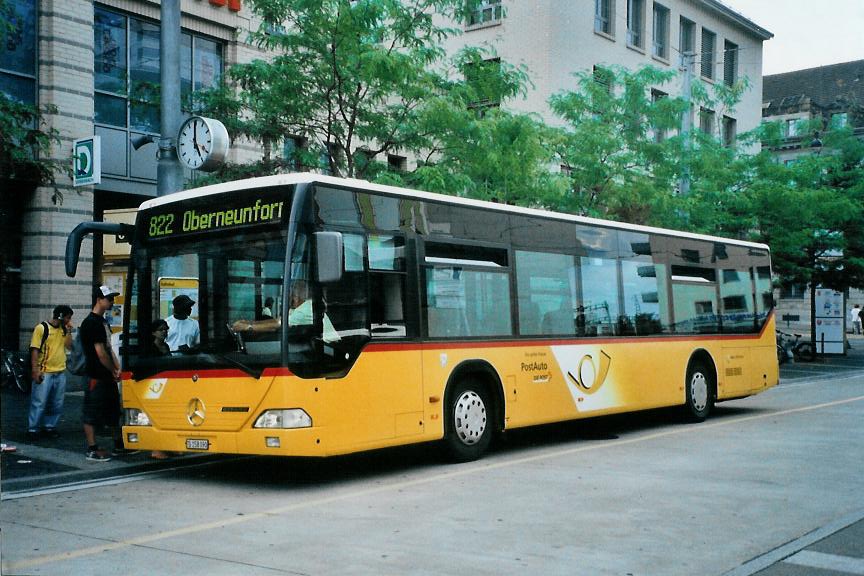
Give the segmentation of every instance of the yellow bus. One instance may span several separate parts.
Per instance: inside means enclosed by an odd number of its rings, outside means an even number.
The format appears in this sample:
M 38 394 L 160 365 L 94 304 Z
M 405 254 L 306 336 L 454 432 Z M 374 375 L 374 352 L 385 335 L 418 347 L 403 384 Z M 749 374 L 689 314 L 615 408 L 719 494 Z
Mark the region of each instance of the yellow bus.
M 69 237 L 66 272 L 73 274 L 82 237 L 89 232 L 125 234 L 132 243 L 124 319 L 123 436 L 128 447 L 153 450 L 305 456 L 326 456 L 412 443 L 440 441 L 455 461 L 481 457 L 495 434 L 513 428 L 677 405 L 691 420 L 703 421 L 717 402 L 759 393 L 778 383 L 770 256 L 766 245 L 478 201 L 313 174 L 287 174 L 209 186 L 145 201 L 134 226 L 85 222 Z M 154 349 L 151 326 L 173 313 L 172 300 L 182 293 L 195 302 L 191 317 L 200 330 L 200 339 L 165 356 Z

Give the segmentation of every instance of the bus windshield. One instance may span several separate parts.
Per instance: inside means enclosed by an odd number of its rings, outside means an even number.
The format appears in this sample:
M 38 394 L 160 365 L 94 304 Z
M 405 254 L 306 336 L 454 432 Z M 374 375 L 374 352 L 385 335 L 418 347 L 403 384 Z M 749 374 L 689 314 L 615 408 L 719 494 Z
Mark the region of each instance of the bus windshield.
M 131 309 L 128 315 L 126 358 L 136 380 L 164 371 L 234 367 L 258 378 L 265 368 L 285 367 L 301 377 L 336 376 L 347 373 L 370 336 L 370 322 L 367 308 L 368 284 L 363 235 L 322 232 L 305 208 L 304 190 L 275 189 L 223 196 L 218 204 L 205 198 L 196 198 L 156 205 L 139 214 L 139 237 L 134 251 L 131 278 Z M 337 271 L 336 277 L 322 277 L 319 251 L 327 240 L 340 251 L 326 256 Z M 288 218 L 292 200 L 300 207 Z
M 238 367 L 256 375 L 266 366 L 280 365 L 281 359 L 280 333 L 275 324 L 282 312 L 286 245 L 286 232 L 282 230 L 201 236 L 193 240 L 150 245 L 138 249 L 132 280 L 132 298 L 138 307 L 130 319 L 129 334 L 133 360 L 132 368 L 137 376 L 145 376 L 162 370 L 225 365 Z M 275 325 L 272 330 L 247 331 L 239 328 L 271 318 Z M 168 325 L 167 338 L 152 329 L 163 324 L 159 320 L 166 320 Z M 191 310 L 182 311 L 182 300 L 192 301 Z

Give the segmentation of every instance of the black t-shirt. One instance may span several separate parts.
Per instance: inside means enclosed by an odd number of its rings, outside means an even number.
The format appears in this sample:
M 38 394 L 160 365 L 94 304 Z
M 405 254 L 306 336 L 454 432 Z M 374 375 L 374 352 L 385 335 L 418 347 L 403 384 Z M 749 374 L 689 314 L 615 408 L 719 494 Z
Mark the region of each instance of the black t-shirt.
M 110 354 L 110 341 L 108 338 L 108 333 L 109 327 L 104 317 L 96 314 L 91 311 L 89 315 L 84 319 L 79 328 L 81 340 L 84 350 L 87 362 L 87 373 L 90 378 L 101 380 L 113 380 L 113 374 L 101 364 L 95 349 L 95 343 L 103 343 Z

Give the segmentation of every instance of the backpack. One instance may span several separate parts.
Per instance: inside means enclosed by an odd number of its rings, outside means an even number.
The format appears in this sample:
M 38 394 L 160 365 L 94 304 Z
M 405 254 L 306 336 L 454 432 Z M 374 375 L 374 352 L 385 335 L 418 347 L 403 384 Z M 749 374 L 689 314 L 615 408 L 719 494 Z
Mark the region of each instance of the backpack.
M 66 369 L 72 374 L 80 376 L 87 376 L 87 362 L 83 344 L 81 340 L 81 333 L 80 328 L 76 333 L 72 343 L 70 354 L 67 358 Z
M 40 355 L 44 354 L 45 350 L 45 345 L 49 335 L 49 327 L 47 322 L 43 321 L 39 323 L 43 328 L 43 333 L 41 339 L 40 345 L 38 349 Z M 27 359 L 27 363 L 32 363 L 31 356 L 28 350 Z M 37 363 L 39 360 L 37 357 Z
M 43 328 L 43 333 L 40 344 L 39 349 L 40 353 L 44 353 L 45 349 L 45 344 L 48 338 L 49 334 L 49 326 L 47 322 L 43 321 L 40 323 Z

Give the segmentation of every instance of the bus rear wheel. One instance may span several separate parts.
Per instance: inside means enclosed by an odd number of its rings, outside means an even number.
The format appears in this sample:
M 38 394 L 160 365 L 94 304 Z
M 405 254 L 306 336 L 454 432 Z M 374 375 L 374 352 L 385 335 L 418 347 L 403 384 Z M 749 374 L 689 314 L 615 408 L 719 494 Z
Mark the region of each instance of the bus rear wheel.
M 493 431 L 493 410 L 486 387 L 474 379 L 467 379 L 459 382 L 450 393 L 446 410 L 444 447 L 449 459 L 456 462 L 466 462 L 475 460 L 482 456 L 489 447 Z
M 704 362 L 698 361 L 692 363 L 687 372 L 685 385 L 686 391 L 685 415 L 689 421 L 700 422 L 705 420 L 710 413 L 714 403 L 714 375 Z

